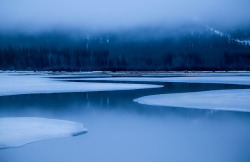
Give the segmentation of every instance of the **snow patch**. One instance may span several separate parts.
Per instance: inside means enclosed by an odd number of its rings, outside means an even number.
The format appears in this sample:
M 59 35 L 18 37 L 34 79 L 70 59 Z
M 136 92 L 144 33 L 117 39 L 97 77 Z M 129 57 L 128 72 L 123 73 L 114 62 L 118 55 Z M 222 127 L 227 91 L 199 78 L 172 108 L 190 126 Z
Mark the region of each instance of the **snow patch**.
M 134 102 L 137 102 L 141 104 L 160 106 L 179 107 L 187 108 L 208 109 L 220 110 L 235 111 L 250 112 L 250 89 L 238 89 L 234 90 L 215 90 L 211 91 L 193 92 L 184 93 L 164 94 L 154 95 L 142 97 L 134 100 Z
M 9 117 L 7 118 L 0 118 L 0 149 L 12 147 L 18 147 L 33 142 L 47 139 L 60 138 L 74 136 L 82 134 L 87 133 L 87 129 L 83 127 L 84 126 L 80 123 L 70 121 L 51 119 L 42 118 L 28 117 Z
M 250 46 L 250 39 L 242 40 L 235 38 L 230 38 L 232 37 L 228 34 L 226 34 L 222 32 L 211 27 L 207 26 L 208 30 L 209 28 L 210 30 L 211 31 L 217 35 L 219 35 L 221 37 L 228 37 L 226 38 L 230 41 L 238 42 L 236 43 L 243 45 Z
M 211 31 L 220 36 L 223 37 L 225 34 L 213 28 L 210 28 Z M 228 38 L 228 35 L 225 35 L 227 36 Z
M 26 76 L 18 75 L 5 75 L 1 74 L 0 77 L 0 96 L 13 95 L 24 94 L 47 93 L 55 93 L 76 92 L 80 92 L 103 91 L 126 90 L 142 89 L 149 88 L 158 88 L 163 87 L 158 85 L 140 84 L 134 84 L 112 83 L 102 83 L 74 82 L 70 82 L 55 80 L 38 75 L 24 75 Z
M 250 40 L 243 40 L 235 39 L 236 42 L 243 45 L 250 46 Z

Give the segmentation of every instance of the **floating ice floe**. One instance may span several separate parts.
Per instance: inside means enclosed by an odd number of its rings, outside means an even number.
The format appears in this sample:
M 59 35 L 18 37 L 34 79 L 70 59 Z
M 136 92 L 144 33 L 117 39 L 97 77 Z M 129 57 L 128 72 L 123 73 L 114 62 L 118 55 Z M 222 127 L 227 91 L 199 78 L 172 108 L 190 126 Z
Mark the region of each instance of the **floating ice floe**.
M 216 90 L 210 91 L 194 92 L 182 93 L 164 94 L 154 95 L 142 97 L 134 100 L 134 102 L 137 102 L 141 104 L 160 106 L 178 107 L 187 108 L 207 109 L 222 110 L 235 111 L 250 112 L 250 89 L 237 89 L 233 90 Z
M 87 133 L 87 129 L 83 127 L 83 124 L 75 122 L 62 120 L 48 119 L 44 118 L 26 117 L 10 117 L 6 118 L 0 118 L 0 149 L 12 147 L 17 147 L 22 146 L 29 143 L 42 140 L 57 138 L 61 138 L 65 137 L 76 136 L 82 134 Z
M 112 81 L 127 81 L 154 82 L 174 82 L 193 83 L 209 83 L 228 84 L 246 85 L 250 85 L 250 76 L 226 76 L 220 77 L 222 76 L 217 76 L 201 77 L 197 76 L 195 77 L 123 77 L 105 78 L 93 78 L 77 79 L 74 80 L 93 80 Z
M 134 84 L 112 83 L 107 83 L 77 82 L 70 82 L 54 80 L 49 78 L 42 77 L 38 75 L 34 76 L 35 75 L 27 75 L 23 76 L 17 75 L 18 76 L 0 74 L 0 96 L 13 95 L 24 94 L 47 93 L 53 93 L 76 92 L 80 92 L 103 91 L 126 90 L 142 89 L 149 88 L 156 88 L 163 87 L 158 85 L 142 84 Z

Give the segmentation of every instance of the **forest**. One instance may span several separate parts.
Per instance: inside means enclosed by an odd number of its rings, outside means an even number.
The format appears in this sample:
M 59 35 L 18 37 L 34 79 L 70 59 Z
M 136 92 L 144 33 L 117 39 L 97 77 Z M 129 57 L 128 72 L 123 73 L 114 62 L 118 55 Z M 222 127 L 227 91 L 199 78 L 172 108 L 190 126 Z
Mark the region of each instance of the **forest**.
M 163 34 L 160 38 L 160 32 L 150 37 L 131 32 L 128 34 L 107 34 L 97 35 L 90 37 L 73 38 L 65 34 L 50 34 L 34 36 L 18 35 L 20 36 L 0 36 L 0 70 L 23 70 L 42 71 L 46 70 L 53 71 L 93 71 L 95 70 L 102 71 L 181 71 L 185 70 L 192 71 L 203 71 L 207 70 L 212 71 L 219 70 L 223 71 L 234 70 L 250 70 L 250 46 L 238 43 L 225 37 L 218 36 L 205 30 L 201 32 L 186 32 L 183 34 L 167 36 Z M 143 30 L 142 33 L 148 33 Z

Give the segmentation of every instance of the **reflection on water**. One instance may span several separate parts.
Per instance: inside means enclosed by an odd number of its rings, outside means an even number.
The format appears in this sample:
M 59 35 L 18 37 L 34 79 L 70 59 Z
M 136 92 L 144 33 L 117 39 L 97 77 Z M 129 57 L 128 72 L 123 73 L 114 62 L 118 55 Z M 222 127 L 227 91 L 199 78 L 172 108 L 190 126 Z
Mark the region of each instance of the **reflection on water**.
M 89 132 L 88 134 L 72 138 L 56 139 L 37 142 L 19 148 L 0 150 L 0 162 L 12 162 L 16 161 L 21 162 L 34 161 L 38 162 L 51 161 L 56 161 L 65 162 L 72 161 L 76 162 L 89 161 L 106 161 L 110 162 L 125 161 L 142 161 L 146 162 L 163 161 L 167 161 L 218 162 L 224 161 L 229 162 L 250 161 L 250 157 L 249 153 L 250 147 L 250 113 L 187 109 L 141 105 L 132 101 L 135 98 L 148 95 L 163 93 L 170 93 L 194 91 L 222 89 L 247 88 L 247 86 L 208 84 L 161 83 L 156 84 L 164 84 L 164 88 L 138 90 L 106 92 L 73 93 L 53 94 L 41 94 L 10 96 L 0 97 L 0 116 L 35 116 L 68 120 L 79 121 L 84 123 Z

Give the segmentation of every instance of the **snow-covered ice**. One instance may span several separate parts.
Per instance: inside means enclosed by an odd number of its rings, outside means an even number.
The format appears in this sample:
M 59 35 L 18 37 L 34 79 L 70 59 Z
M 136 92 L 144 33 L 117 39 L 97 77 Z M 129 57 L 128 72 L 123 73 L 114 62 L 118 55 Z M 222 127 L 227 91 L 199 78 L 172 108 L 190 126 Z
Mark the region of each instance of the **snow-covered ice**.
M 83 127 L 83 124 L 75 122 L 62 120 L 50 119 L 43 118 L 27 117 L 10 117 L 6 118 L 0 118 L 0 149 L 5 148 L 22 146 L 29 143 L 42 140 L 56 138 L 60 138 L 79 135 L 82 134 L 87 133 L 87 129 Z
M 194 77 L 123 77 L 105 78 L 88 78 L 82 79 L 84 78 L 74 80 L 94 80 L 113 81 L 136 81 L 155 82 L 175 82 L 194 83 L 209 83 L 228 84 L 246 85 L 250 85 L 250 76 L 217 76 L 201 77 L 198 76 Z
M 112 83 L 107 83 L 77 82 L 70 82 L 55 80 L 56 79 L 45 78 L 44 76 L 38 75 L 9 75 L 1 74 L 0 77 L 0 96 L 11 95 L 25 94 L 46 93 L 54 93 L 75 92 L 79 92 L 102 91 L 125 90 L 141 89 L 148 88 L 156 88 L 163 87 L 158 85 L 142 84 L 134 84 Z
M 141 103 L 139 104 L 153 105 L 160 106 L 179 107 L 188 108 L 207 109 L 222 110 L 235 111 L 250 112 L 250 89 L 236 89 L 234 90 L 216 90 L 210 91 L 194 92 L 182 93 L 164 94 L 154 95 L 142 97 L 134 100 L 136 102 Z

